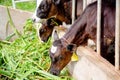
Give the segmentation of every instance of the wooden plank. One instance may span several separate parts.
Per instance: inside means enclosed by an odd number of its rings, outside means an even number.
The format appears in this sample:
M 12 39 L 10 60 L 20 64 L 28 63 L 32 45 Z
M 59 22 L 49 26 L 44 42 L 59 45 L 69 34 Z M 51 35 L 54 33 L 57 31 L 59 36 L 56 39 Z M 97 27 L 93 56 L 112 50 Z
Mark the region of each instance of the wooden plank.
M 79 61 L 75 62 L 70 62 L 72 63 L 68 64 L 68 67 L 73 77 L 77 80 L 120 80 L 120 71 L 117 71 L 115 70 L 113 65 L 109 63 L 106 59 L 103 58 L 98 54 L 91 49 L 87 47 L 80 47 L 77 49 L 77 53 L 79 56 Z
M 100 0 L 98 0 L 97 3 L 97 52 L 100 56 L 101 48 L 101 5 L 102 1 Z
M 120 46 L 120 0 L 116 0 L 116 28 L 115 37 L 116 35 L 115 40 L 115 69 L 118 70 L 119 70 L 120 66 L 119 67 L 120 63 L 120 58 L 119 60 L 120 56 L 120 48 L 119 50 Z

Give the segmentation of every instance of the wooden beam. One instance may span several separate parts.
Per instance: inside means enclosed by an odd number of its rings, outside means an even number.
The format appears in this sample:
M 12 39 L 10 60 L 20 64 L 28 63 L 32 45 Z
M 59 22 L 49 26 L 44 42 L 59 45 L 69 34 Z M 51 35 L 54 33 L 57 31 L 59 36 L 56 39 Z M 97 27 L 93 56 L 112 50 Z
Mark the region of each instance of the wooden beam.
M 37 6 L 38 7 L 43 0 L 36 0 Z
M 115 69 L 118 70 L 119 70 L 120 66 L 119 67 L 120 63 L 120 58 L 119 60 L 120 56 L 120 48 L 119 50 L 120 46 L 120 0 L 116 0 L 116 25 L 115 38 Z
M 101 50 L 101 5 L 102 1 L 100 0 L 98 0 L 97 3 L 97 53 L 100 54 Z
M 72 25 L 74 23 L 75 19 L 75 6 L 76 0 L 72 0 Z
M 16 1 L 12 0 L 12 4 L 14 9 L 16 8 L 15 2 Z

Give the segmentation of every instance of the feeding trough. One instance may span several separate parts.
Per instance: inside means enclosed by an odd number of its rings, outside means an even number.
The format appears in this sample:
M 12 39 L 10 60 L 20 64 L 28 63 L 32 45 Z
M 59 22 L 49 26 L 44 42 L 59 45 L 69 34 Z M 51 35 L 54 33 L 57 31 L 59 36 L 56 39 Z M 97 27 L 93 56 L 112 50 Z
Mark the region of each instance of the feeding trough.
M 4 40 L 8 35 L 13 34 L 13 32 L 14 32 L 10 26 L 8 14 L 7 9 L 8 8 L 4 6 L 0 6 L 0 40 Z M 15 26 L 18 31 L 22 32 L 23 30 L 24 24 L 25 26 L 25 21 L 31 17 L 33 13 L 25 11 L 15 9 L 11 8 L 9 8 L 10 13 Z M 11 39 L 12 40 L 16 39 L 15 38 L 15 37 Z
M 77 62 L 73 62 L 75 61 L 69 63 L 67 67 L 69 68 L 70 72 L 76 80 L 120 80 L 120 71 L 116 71 L 113 65 L 111 64 L 106 60 L 99 55 L 91 49 L 87 47 L 79 47 L 77 50 L 77 54 L 79 55 L 79 60 Z

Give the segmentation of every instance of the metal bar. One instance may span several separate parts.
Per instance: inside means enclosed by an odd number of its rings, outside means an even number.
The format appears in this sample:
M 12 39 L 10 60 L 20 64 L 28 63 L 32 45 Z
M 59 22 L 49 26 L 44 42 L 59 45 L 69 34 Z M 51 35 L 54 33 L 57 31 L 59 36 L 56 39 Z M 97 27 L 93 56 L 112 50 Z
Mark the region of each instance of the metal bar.
M 100 56 L 101 52 L 100 54 L 101 50 L 101 6 L 102 0 L 97 0 L 97 52 Z
M 119 64 L 120 60 L 119 57 L 120 59 L 120 53 L 119 55 L 120 49 L 119 50 L 120 46 L 120 0 L 116 0 L 116 27 L 115 31 L 116 29 L 115 34 L 115 69 L 118 70 L 119 70 L 120 66 L 119 67 L 120 63 Z
M 76 0 L 72 0 L 72 25 L 74 23 L 75 19 L 75 6 Z

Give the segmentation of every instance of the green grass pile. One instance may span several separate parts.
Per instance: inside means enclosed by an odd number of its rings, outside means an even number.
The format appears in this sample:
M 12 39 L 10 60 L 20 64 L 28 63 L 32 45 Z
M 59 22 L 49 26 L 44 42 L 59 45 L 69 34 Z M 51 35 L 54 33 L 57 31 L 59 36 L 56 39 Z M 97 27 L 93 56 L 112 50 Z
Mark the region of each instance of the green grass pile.
M 50 64 L 50 60 L 48 50 L 49 52 L 49 48 L 51 44 L 50 38 L 49 41 L 46 43 L 41 43 L 37 35 L 37 33 L 35 27 L 33 23 L 30 19 L 28 19 L 25 24 L 23 33 L 16 39 L 12 42 L 8 41 L 5 40 L 1 41 L 0 42 L 0 80 L 72 80 L 72 78 L 70 77 L 68 72 L 67 69 L 64 69 L 59 77 L 52 75 L 51 74 L 47 72 L 49 68 Z M 10 38 L 10 36 L 9 35 L 9 39 L 6 40 L 9 40 Z

